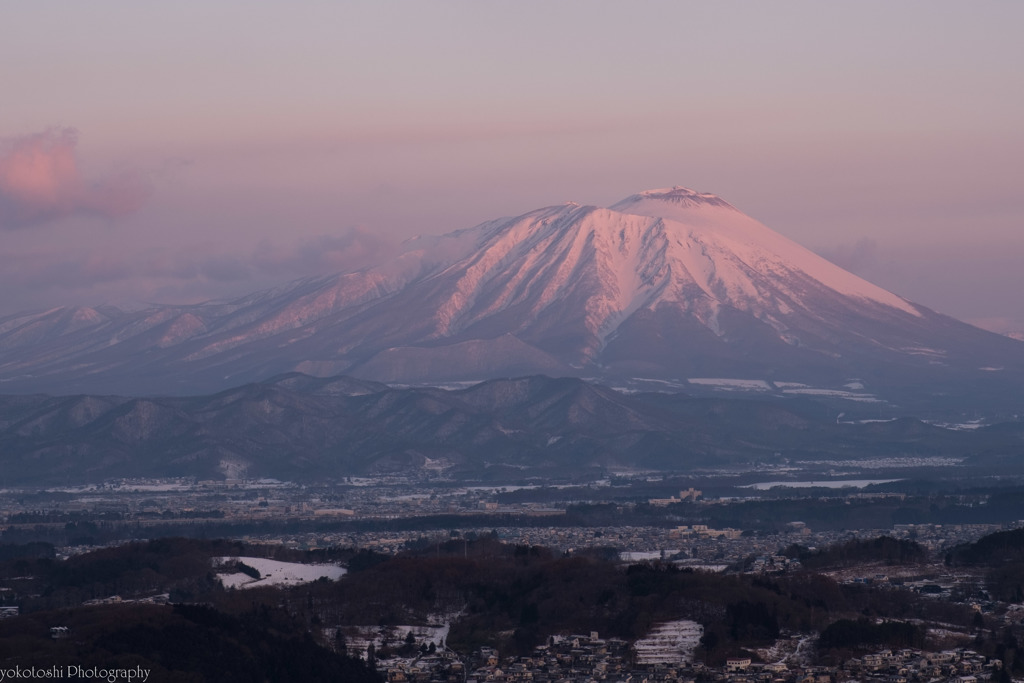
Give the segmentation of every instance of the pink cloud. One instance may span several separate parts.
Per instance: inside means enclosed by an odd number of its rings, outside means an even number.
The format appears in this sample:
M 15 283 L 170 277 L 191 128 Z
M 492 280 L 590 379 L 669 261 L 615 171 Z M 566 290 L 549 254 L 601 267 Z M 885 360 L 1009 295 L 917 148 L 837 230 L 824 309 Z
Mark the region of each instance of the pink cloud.
M 76 159 L 77 131 L 70 128 L 53 128 L 42 132 L 0 141 L 0 229 L 18 229 L 49 223 L 72 215 L 88 215 L 109 218 L 121 217 L 139 209 L 149 194 L 149 189 L 143 179 L 130 173 L 112 175 L 98 180 L 88 180 L 82 177 Z

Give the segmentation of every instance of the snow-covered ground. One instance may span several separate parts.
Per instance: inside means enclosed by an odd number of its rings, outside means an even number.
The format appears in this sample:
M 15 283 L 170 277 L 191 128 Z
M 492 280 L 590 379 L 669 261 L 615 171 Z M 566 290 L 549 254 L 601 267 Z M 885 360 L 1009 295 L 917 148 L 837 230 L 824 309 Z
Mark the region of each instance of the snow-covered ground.
M 619 555 L 620 561 L 631 562 L 640 562 L 663 559 L 663 555 L 668 556 L 677 552 L 676 550 L 666 552 L 661 550 L 655 550 L 653 551 L 621 551 Z
M 677 566 L 684 567 L 700 571 L 714 573 L 722 573 L 730 566 L 726 564 L 710 564 L 704 563 L 698 560 L 680 560 L 673 563 Z
M 458 613 L 450 615 L 437 615 L 429 620 L 432 625 L 347 626 L 341 629 L 345 636 L 349 654 L 357 656 L 365 656 L 366 649 L 372 643 L 378 652 L 386 648 L 394 650 L 402 647 L 408 634 L 412 633 L 417 648 L 424 644 L 434 643 L 437 650 L 444 650 L 451 625 L 451 619 Z M 331 633 L 336 629 L 330 629 Z
M 775 641 L 772 646 L 765 648 L 760 648 L 756 650 L 759 657 L 764 661 L 768 663 L 786 664 L 790 666 L 804 666 L 810 663 L 813 647 L 816 640 L 816 635 L 802 634 L 788 634 Z
M 670 664 L 681 664 L 693 661 L 694 653 L 703 634 L 703 628 L 699 623 L 689 620 L 678 620 L 659 625 L 646 637 L 635 642 L 638 663 L 643 664 L 665 663 Z
M 969 420 L 961 423 L 939 422 L 925 420 L 929 424 L 946 429 L 959 431 L 970 430 L 974 430 L 988 425 L 988 422 L 983 418 L 973 420 Z
M 688 382 L 692 385 L 707 387 L 720 391 L 753 391 L 757 392 L 778 391 L 785 395 L 798 395 L 821 396 L 836 398 L 859 402 L 878 403 L 885 402 L 872 394 L 860 391 L 865 388 L 861 382 L 850 382 L 844 385 L 849 390 L 843 390 L 831 388 L 818 388 L 795 382 L 774 381 L 770 385 L 766 380 L 754 379 L 714 378 L 688 378 Z
M 661 385 L 674 389 L 682 391 L 686 389 L 686 385 L 684 383 L 677 381 L 672 381 L 660 379 L 635 377 L 634 376 L 633 381 L 639 383 Z M 601 381 L 599 378 L 594 380 L 595 382 L 600 383 Z M 612 387 L 617 389 L 620 387 Z
M 824 396 L 860 402 L 877 403 L 883 403 L 885 402 L 873 395 L 830 389 L 806 388 L 787 388 L 783 390 L 783 394 L 819 396 Z
M 310 582 L 323 578 L 338 581 L 347 571 L 344 567 L 328 564 L 307 564 L 284 562 L 262 558 L 237 556 L 214 558 L 215 566 L 239 561 L 257 570 L 262 578 L 256 579 L 244 573 L 217 574 L 224 588 L 251 588 L 263 586 L 291 586 Z
M 769 391 L 772 389 L 766 381 L 757 379 L 710 378 L 688 378 L 689 384 L 714 386 L 719 389 L 728 390 Z

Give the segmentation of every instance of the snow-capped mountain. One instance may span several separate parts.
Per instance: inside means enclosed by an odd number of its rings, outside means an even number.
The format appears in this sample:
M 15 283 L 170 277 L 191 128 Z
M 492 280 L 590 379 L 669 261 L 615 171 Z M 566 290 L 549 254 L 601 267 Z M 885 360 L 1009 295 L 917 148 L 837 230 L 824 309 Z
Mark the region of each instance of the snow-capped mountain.
M 855 382 L 880 395 L 946 394 L 970 387 L 1014 386 L 1024 369 L 1024 345 L 937 314 L 856 277 L 747 216 L 717 196 L 677 187 L 639 193 L 607 208 L 565 203 L 444 235 L 410 240 L 398 258 L 368 269 L 301 281 L 229 302 L 187 306 L 162 306 L 132 313 L 111 309 L 61 309 L 0 318 L 0 390 L 7 392 L 198 393 L 295 370 L 314 375 L 346 374 L 390 383 L 445 382 L 527 374 L 573 375 L 619 381 L 636 377 L 685 383 L 692 378 L 746 378 L 778 386 L 843 387 Z

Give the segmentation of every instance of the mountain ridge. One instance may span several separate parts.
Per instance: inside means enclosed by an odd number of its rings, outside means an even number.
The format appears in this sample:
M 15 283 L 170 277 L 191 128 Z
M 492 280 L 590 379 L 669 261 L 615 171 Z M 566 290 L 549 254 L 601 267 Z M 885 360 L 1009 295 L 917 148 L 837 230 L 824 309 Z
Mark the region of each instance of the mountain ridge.
M 400 383 L 441 383 L 540 373 L 629 382 L 635 378 L 683 381 L 694 376 L 783 380 L 836 389 L 855 379 L 893 404 L 935 399 L 952 407 L 960 387 L 989 404 L 1010 400 L 1024 375 L 1024 344 L 937 314 L 855 276 L 752 219 L 716 195 L 676 187 L 640 192 L 606 208 L 568 203 L 495 220 L 444 235 L 410 239 L 399 256 L 376 266 L 298 281 L 226 302 L 154 307 L 128 313 L 109 307 L 61 308 L 0 318 L 0 392 L 183 394 L 213 391 L 291 371 L 327 376 L 344 373 L 367 380 Z
M 861 424 L 839 422 L 824 404 L 803 400 L 745 400 L 695 397 L 678 394 L 623 393 L 578 379 L 535 376 L 491 380 L 453 391 L 431 387 L 393 388 L 343 376 L 321 379 L 290 372 L 262 383 L 249 384 L 213 394 L 183 397 L 63 396 L 0 396 L 0 440 L 5 486 L 94 483 L 110 479 L 188 477 L 199 479 L 272 478 L 297 482 L 389 473 L 496 481 L 555 477 L 570 480 L 605 477 L 609 471 L 651 471 L 678 472 L 803 461 L 848 460 L 853 452 L 914 460 L 920 468 L 980 452 L 1011 453 L 1021 439 L 1021 425 L 1010 424 L 970 431 L 949 430 L 911 419 Z

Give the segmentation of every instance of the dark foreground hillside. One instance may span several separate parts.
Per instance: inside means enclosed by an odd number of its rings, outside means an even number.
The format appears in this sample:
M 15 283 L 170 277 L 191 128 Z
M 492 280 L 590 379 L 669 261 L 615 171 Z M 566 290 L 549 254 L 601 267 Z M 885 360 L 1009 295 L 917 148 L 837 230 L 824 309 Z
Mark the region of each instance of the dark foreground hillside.
M 171 539 L 133 543 L 56 561 L 40 544 L 6 548 L 0 561 L 0 597 L 5 606 L 21 608 L 21 615 L 0 620 L 0 661 L 6 666 L 144 667 L 160 674 L 150 681 L 372 681 L 396 659 L 443 649 L 454 662 L 488 646 L 507 656 L 530 653 L 552 636 L 594 632 L 629 643 L 648 635 L 656 625 L 678 620 L 696 621 L 704 631 L 695 657 L 710 666 L 721 666 L 729 656 L 757 657 L 756 651 L 796 635 L 818 642 L 806 653 L 829 665 L 878 649 L 947 648 L 952 641 L 1005 661 L 1008 672 L 1024 672 L 1019 643 L 1024 633 L 987 611 L 984 615 L 969 607 L 969 594 L 941 599 L 891 583 L 852 583 L 835 580 L 824 572 L 861 566 L 874 574 L 881 567 L 928 574 L 936 565 L 916 543 L 883 538 L 811 551 L 792 549 L 817 569 L 775 574 L 712 573 L 656 562 L 623 566 L 609 549 L 596 548 L 569 556 L 536 546 L 509 545 L 485 538 L 426 542 L 394 557 L 347 549 L 305 552 L 226 541 Z M 243 590 L 225 589 L 216 577 L 213 557 L 256 555 L 292 561 L 342 562 L 350 571 L 339 581 L 320 580 L 292 587 L 272 586 Z M 436 626 L 439 615 L 448 625 L 446 642 L 415 642 L 411 629 Z M 407 638 L 378 642 L 376 652 L 367 647 L 363 633 L 383 633 L 386 627 L 402 628 Z M 960 555 L 992 546 L 1020 548 L 1018 536 L 983 541 Z M 161 594 L 173 604 L 130 603 L 136 599 L 160 600 Z M 51 638 L 52 627 L 66 627 L 66 638 Z M 229 571 L 253 570 L 237 560 Z M 106 597 L 109 604 L 82 604 Z
M 182 643 L 195 642 L 224 651 L 224 658 L 255 659 L 263 667 L 290 667 L 290 652 L 305 652 L 311 677 L 346 664 L 314 641 L 350 627 L 388 624 L 425 625 L 439 614 L 453 614 L 446 645 L 465 655 L 485 645 L 509 654 L 528 652 L 554 634 L 597 632 L 631 642 L 646 635 L 657 623 L 681 619 L 695 620 L 704 627 L 702 657 L 711 663 L 753 647 L 769 645 L 783 632 L 818 633 L 837 620 L 864 617 L 888 620 L 926 619 L 970 626 L 973 615 L 961 606 L 921 598 L 910 592 L 882 591 L 867 585 L 846 585 L 812 572 L 772 576 L 709 573 L 657 563 L 622 566 L 599 549 L 567 557 L 536 546 L 511 546 L 485 538 L 474 541 L 456 540 L 391 557 L 364 552 L 336 552 L 331 559 L 347 563 L 350 573 L 337 582 L 323 580 L 291 588 L 270 587 L 240 591 L 223 589 L 213 574 L 212 557 L 259 551 L 235 542 L 165 539 L 103 550 L 60 561 L 38 556 L 37 548 L 24 547 L 27 556 L 0 564 L 0 583 L 22 608 L 22 616 L 0 622 L 0 633 L 45 642 L 41 645 L 5 645 L 8 658 L 20 652 L 39 652 L 43 658 L 73 645 L 73 657 L 115 657 L 132 652 L 166 668 L 174 661 L 195 671 L 211 665 L 200 652 L 182 659 Z M 82 602 L 117 594 L 123 599 L 150 597 L 161 592 L 184 604 L 80 607 Z M 48 627 L 68 625 L 75 635 L 72 645 L 47 641 Z M 288 551 L 292 560 L 330 559 Z M 338 643 L 321 640 L 321 645 L 336 649 Z M 854 561 L 848 548 L 845 560 Z
M 66 673 L 69 667 L 103 670 L 142 668 L 152 681 L 175 682 L 219 681 L 245 683 L 261 681 L 285 682 L 344 681 L 354 683 L 381 681 L 381 677 L 360 660 L 335 653 L 319 644 L 284 611 L 260 606 L 245 614 L 230 615 L 205 605 L 164 605 L 124 604 L 39 612 L 0 621 L 0 660 L 5 668 L 58 668 Z M 66 627 L 68 637 L 57 639 L 51 637 L 50 627 Z

